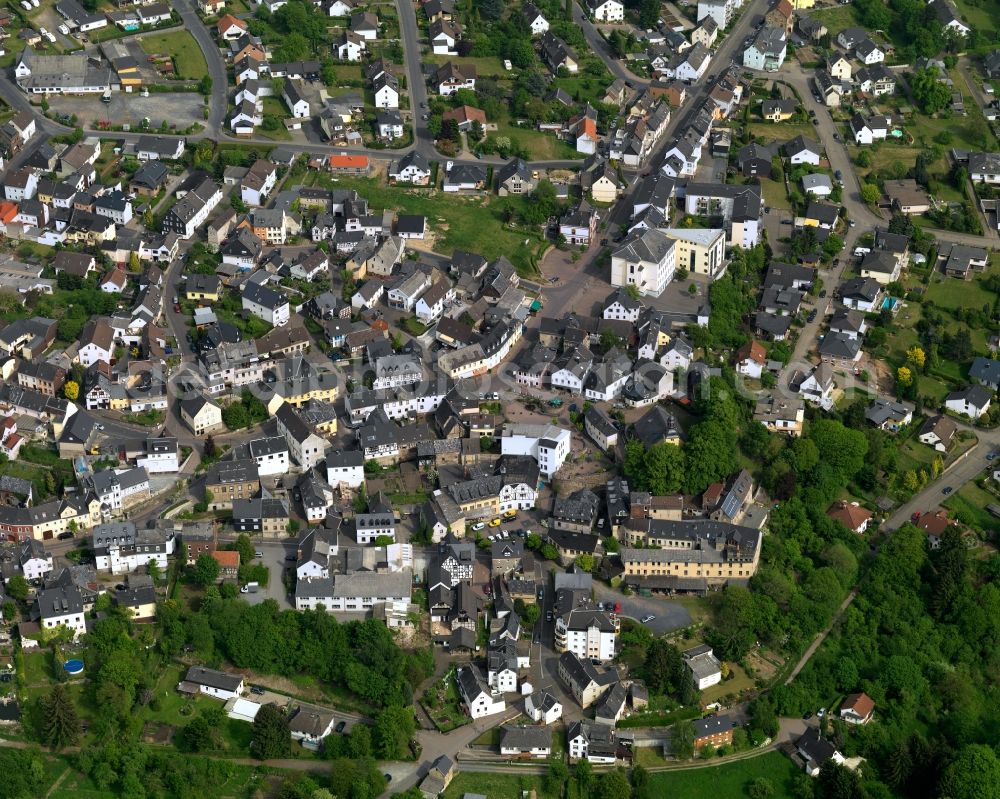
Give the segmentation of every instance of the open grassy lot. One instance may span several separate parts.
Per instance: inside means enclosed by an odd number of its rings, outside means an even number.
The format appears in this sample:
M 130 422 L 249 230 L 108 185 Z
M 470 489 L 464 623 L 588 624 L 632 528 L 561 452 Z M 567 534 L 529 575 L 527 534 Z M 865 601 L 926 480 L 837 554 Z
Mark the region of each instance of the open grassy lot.
M 650 775 L 652 794 L 656 796 L 697 797 L 712 797 L 716 799 L 740 799 L 749 796 L 748 787 L 753 780 L 759 777 L 767 777 L 774 789 L 773 798 L 778 799 L 793 799 L 793 779 L 798 772 L 791 760 L 779 752 L 769 752 L 762 755 L 726 764 L 695 769 L 661 772 Z
M 530 154 L 529 160 L 553 160 L 584 159 L 584 154 L 579 152 L 567 142 L 560 139 L 553 133 L 540 131 L 536 129 L 516 127 L 507 123 L 500 123 L 495 134 L 491 132 L 489 135 L 506 136 L 526 147 Z
M 847 28 L 858 25 L 856 15 L 851 5 L 838 5 L 833 7 L 820 9 L 811 11 L 809 16 L 823 23 L 829 31 L 831 37 L 835 37 L 841 31 Z
M 816 129 L 812 124 L 805 122 L 796 122 L 789 120 L 782 122 L 755 121 L 750 123 L 750 132 L 758 141 L 771 142 L 784 142 L 799 135 L 816 140 Z
M 490 260 L 505 254 L 524 276 L 537 273 L 535 261 L 546 246 L 539 230 L 513 229 L 505 225 L 499 209 L 493 207 L 497 200 L 489 195 L 477 196 L 456 196 L 437 191 L 407 190 L 387 187 L 379 180 L 370 178 L 332 177 L 325 173 L 310 173 L 305 182 L 330 188 L 353 188 L 368 199 L 373 209 L 394 209 L 400 213 L 424 215 L 437 238 L 435 251 L 449 253 L 456 248 L 478 252 Z
M 203 54 L 192 34 L 185 30 L 153 35 L 143 36 L 140 41 L 143 51 L 149 54 L 170 54 L 173 58 L 176 72 L 179 77 L 192 80 L 199 80 L 207 74 L 207 65 Z

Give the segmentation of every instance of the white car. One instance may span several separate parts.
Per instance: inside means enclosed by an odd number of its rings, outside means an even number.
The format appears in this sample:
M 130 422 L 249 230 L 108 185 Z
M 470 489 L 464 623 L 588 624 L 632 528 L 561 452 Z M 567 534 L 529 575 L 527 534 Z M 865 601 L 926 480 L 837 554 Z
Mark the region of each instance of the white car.
M 30 0 L 31 4 L 34 8 L 38 8 L 40 4 L 40 0 Z
M 42 36 L 47 38 L 49 35 L 49 33 L 46 28 L 42 27 L 39 27 L 39 32 Z
M 31 4 L 26 0 L 21 0 L 20 4 L 25 10 L 30 11 L 32 8 Z
M 472 530 L 474 531 L 478 531 L 484 529 L 486 526 L 486 524 L 482 522 L 478 522 L 472 526 Z
M 57 40 L 54 34 L 50 32 L 46 32 L 45 36 L 48 40 L 51 43 L 55 44 Z
M 64 24 L 60 24 L 58 27 L 59 32 L 65 36 L 68 36 L 70 32 L 68 27 Z

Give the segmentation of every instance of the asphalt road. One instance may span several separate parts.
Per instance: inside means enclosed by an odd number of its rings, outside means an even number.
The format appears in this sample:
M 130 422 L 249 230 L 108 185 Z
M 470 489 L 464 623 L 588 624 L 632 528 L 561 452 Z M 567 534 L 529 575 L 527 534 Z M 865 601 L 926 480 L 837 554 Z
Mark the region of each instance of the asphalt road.
M 212 91 L 209 106 L 209 116 L 205 123 L 207 131 L 220 131 L 227 109 L 228 78 L 227 71 L 218 46 L 195 9 L 193 0 L 182 0 L 172 4 L 182 18 L 185 27 L 195 38 L 205 57 L 209 74 L 212 80 Z

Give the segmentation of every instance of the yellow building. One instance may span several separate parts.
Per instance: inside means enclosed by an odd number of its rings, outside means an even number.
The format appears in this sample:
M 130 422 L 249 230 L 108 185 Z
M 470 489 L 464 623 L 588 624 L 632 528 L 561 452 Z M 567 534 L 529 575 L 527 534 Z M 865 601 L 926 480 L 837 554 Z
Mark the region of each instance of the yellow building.
M 621 557 L 626 584 L 642 586 L 645 581 L 653 588 L 670 589 L 679 580 L 699 579 L 705 587 L 724 585 L 730 579 L 744 580 L 754 575 L 758 566 L 762 537 L 758 530 L 722 522 L 650 520 L 640 528 L 627 529 L 627 540 L 648 547 L 655 546 L 660 548 L 622 548 Z
M 813 8 L 815 4 L 815 0 L 791 0 L 792 6 L 795 11 L 810 9 Z
M 714 279 L 722 274 L 727 263 L 725 256 L 726 234 L 725 229 L 688 229 L 675 228 L 662 231 L 674 242 L 675 264 L 676 268 L 684 268 L 691 274 L 698 274 Z

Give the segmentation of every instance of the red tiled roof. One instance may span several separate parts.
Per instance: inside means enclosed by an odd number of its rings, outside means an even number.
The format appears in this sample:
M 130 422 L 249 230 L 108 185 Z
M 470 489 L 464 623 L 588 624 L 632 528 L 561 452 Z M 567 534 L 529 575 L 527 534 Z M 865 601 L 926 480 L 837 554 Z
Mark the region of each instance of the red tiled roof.
M 217 21 L 217 30 L 221 33 L 234 25 L 244 30 L 247 30 L 247 24 L 241 20 L 232 15 L 227 13 Z
M 369 160 L 367 156 L 357 155 L 331 155 L 329 158 L 329 164 L 332 169 L 358 169 L 367 168 L 369 164 Z

